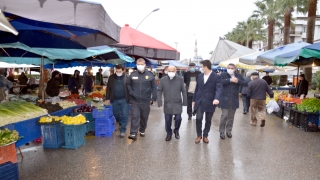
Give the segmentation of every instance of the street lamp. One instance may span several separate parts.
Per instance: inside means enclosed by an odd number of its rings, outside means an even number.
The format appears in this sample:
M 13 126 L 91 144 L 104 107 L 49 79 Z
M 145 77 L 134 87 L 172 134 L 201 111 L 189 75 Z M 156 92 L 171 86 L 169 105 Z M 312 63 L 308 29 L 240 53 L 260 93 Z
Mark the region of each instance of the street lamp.
M 152 13 L 157 11 L 161 9 L 160 8 L 156 8 L 158 9 L 155 9 L 148 14 L 139 24 L 136 28 L 137 29 L 142 22 Z
M 177 50 L 178 42 L 175 42 L 176 46 L 176 58 L 175 59 L 177 60 L 178 53 Z

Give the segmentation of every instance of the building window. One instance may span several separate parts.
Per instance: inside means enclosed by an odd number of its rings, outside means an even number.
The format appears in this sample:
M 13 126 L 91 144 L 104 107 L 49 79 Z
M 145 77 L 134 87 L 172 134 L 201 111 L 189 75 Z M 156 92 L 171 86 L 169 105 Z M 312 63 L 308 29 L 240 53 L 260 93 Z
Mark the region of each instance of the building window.
M 301 32 L 306 33 L 306 31 L 307 27 L 305 26 L 303 26 L 303 31 Z

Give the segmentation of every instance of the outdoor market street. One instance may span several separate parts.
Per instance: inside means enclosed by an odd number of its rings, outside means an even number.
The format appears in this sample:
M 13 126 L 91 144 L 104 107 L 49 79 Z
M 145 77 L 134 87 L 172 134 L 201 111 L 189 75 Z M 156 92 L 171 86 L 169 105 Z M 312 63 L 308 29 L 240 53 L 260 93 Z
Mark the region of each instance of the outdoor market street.
M 188 121 L 185 106 L 180 133 L 180 140 L 174 139 L 174 135 L 169 143 L 165 141 L 166 134 L 164 126 L 164 116 L 161 109 L 153 105 L 151 112 L 145 137 L 140 137 L 134 142 L 126 138 L 120 138 L 118 130 L 112 137 L 98 137 L 90 136 L 86 138 L 86 143 L 76 150 L 62 149 L 43 149 L 41 145 L 22 146 L 24 160 L 18 155 L 20 179 L 41 180 L 49 180 L 54 179 L 65 180 L 78 179 L 76 180 L 95 179 L 101 180 L 110 179 L 223 179 L 291 179 L 320 179 L 319 169 L 320 165 L 320 142 L 319 133 L 305 132 L 298 129 L 274 115 L 268 115 L 266 125 L 263 129 L 259 126 L 254 127 L 249 125 L 250 115 L 242 115 L 242 107 L 236 111 L 235 121 L 232 138 L 220 139 L 218 129 L 221 109 L 217 109 L 214 115 L 209 136 L 210 143 L 205 145 L 202 141 L 198 144 L 194 143 L 196 137 L 195 126 L 195 120 Z

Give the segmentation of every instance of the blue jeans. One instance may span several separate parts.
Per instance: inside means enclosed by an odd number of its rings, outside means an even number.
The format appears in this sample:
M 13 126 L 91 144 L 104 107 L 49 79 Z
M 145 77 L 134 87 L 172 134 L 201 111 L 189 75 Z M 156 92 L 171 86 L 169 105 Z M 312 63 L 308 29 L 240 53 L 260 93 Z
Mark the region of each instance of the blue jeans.
M 112 104 L 113 112 L 114 115 L 116 119 L 116 123 L 117 122 L 120 124 L 121 128 L 120 127 L 120 132 L 126 132 L 126 128 L 128 121 L 129 108 L 129 104 L 127 103 L 126 99 L 122 99 L 120 100 L 114 100 Z
M 179 132 L 179 130 L 181 123 L 182 117 L 181 119 L 181 114 L 174 114 L 176 115 L 169 114 L 165 114 L 165 127 L 167 134 L 167 136 L 172 136 L 172 128 L 171 130 L 172 122 L 172 117 L 175 116 L 174 118 L 175 122 L 174 124 L 175 124 L 174 132 Z

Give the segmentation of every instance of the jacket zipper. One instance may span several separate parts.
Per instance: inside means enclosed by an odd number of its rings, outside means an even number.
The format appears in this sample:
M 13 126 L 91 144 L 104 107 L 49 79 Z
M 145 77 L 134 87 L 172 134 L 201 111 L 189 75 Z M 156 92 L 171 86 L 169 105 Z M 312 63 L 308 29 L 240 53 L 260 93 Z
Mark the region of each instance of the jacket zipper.
M 140 73 L 140 98 L 139 102 L 141 103 L 141 88 L 142 80 L 142 76 L 141 78 L 142 73 Z M 139 72 L 138 71 L 138 73 L 139 73 Z

